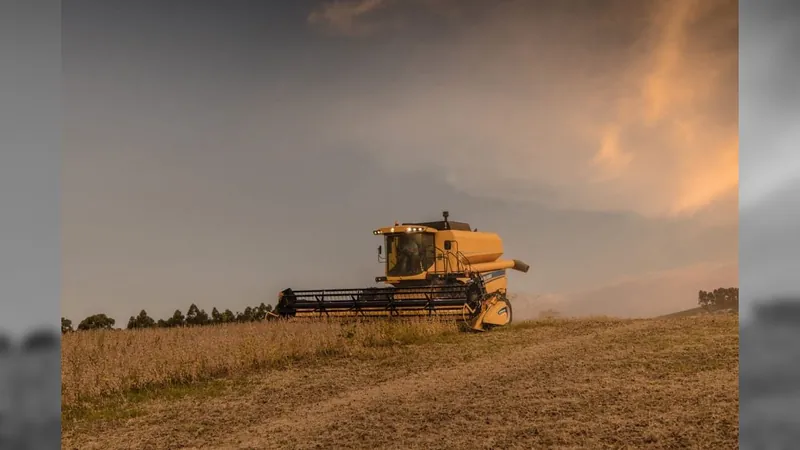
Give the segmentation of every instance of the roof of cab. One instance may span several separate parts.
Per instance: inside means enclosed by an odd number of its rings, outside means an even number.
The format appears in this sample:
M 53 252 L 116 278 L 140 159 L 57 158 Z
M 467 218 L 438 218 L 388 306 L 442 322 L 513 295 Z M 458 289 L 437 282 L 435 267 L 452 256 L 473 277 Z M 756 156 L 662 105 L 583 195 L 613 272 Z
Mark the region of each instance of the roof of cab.
M 473 231 L 468 223 L 452 221 L 444 222 L 446 221 L 435 221 L 433 222 L 402 223 L 403 226 L 422 226 L 426 227 L 433 228 L 439 231 L 446 230 Z M 449 228 L 445 225 L 449 225 Z

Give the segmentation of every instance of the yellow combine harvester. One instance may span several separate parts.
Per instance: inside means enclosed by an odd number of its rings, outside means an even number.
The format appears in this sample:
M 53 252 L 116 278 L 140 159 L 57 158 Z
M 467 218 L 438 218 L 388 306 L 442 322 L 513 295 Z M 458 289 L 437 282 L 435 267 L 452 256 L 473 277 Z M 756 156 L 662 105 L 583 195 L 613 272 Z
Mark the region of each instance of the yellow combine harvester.
M 511 269 L 526 273 L 530 266 L 518 260 L 500 259 L 504 252 L 501 238 L 495 233 L 473 231 L 467 223 L 449 221 L 445 210 L 442 221 L 398 224 L 374 230 L 372 234 L 385 237 L 384 245 L 378 247 L 379 261 L 386 264 L 385 275 L 374 279 L 390 287 L 295 291 L 289 288 L 281 292 L 273 314 L 278 317 L 361 316 L 401 316 L 442 315 L 462 318 L 471 329 L 479 331 L 509 324 L 512 319 L 512 307 L 507 295 L 507 270 Z

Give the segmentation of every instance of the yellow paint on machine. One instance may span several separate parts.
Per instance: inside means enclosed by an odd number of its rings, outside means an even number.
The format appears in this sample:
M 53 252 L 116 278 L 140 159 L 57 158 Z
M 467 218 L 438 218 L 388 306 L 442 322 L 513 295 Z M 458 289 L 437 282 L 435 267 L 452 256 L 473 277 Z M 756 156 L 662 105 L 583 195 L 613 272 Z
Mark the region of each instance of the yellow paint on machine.
M 274 316 L 308 317 L 399 316 L 460 316 L 471 329 L 481 331 L 511 323 L 513 318 L 511 303 L 507 297 L 508 281 L 506 270 L 512 270 L 527 273 L 530 266 L 519 260 L 502 258 L 504 254 L 503 241 L 497 233 L 474 230 L 466 223 L 449 221 L 446 210 L 441 221 L 417 223 L 399 223 L 373 230 L 374 235 L 383 237 L 384 243 L 378 248 L 379 258 L 384 265 L 384 276 L 375 279 L 396 289 L 385 296 L 376 296 L 367 289 L 357 290 L 357 294 L 352 294 L 352 307 L 350 300 L 336 302 L 321 299 L 331 294 L 325 291 L 311 299 L 311 291 L 300 291 L 289 293 L 295 303 L 290 304 L 281 294 Z M 461 286 L 464 291 L 463 303 L 453 297 L 436 297 L 444 290 L 436 290 L 444 286 Z M 303 302 L 296 300 L 305 293 Z M 299 304 L 303 307 L 292 307 Z

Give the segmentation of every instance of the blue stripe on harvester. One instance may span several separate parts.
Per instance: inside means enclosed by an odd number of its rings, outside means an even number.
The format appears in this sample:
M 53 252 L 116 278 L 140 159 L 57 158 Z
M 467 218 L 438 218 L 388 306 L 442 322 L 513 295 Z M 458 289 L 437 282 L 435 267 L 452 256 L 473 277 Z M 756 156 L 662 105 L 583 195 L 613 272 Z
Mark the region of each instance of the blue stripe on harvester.
M 500 269 L 502 270 L 498 270 L 491 272 L 486 273 L 482 275 L 482 276 L 484 283 L 487 283 L 494 280 L 502 277 L 506 275 L 506 270 L 504 269 Z

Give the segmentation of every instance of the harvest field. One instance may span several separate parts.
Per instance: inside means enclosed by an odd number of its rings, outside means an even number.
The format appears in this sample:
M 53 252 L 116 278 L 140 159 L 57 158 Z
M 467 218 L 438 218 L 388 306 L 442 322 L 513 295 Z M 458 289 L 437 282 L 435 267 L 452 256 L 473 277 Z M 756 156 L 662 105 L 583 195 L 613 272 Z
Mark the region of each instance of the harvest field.
M 641 320 L 591 319 L 552 319 L 517 323 L 507 328 L 481 334 L 459 333 L 453 324 L 432 322 L 306 323 L 261 323 L 160 330 L 84 332 L 65 335 L 62 344 L 63 448 L 527 448 L 738 448 L 738 318 L 732 314 Z

